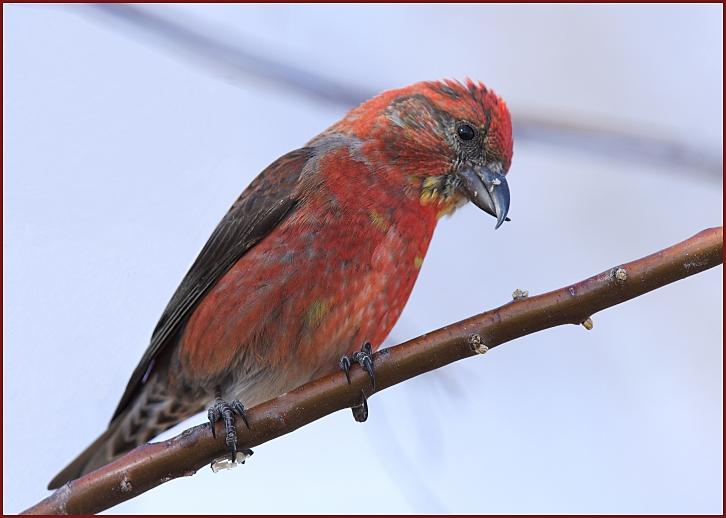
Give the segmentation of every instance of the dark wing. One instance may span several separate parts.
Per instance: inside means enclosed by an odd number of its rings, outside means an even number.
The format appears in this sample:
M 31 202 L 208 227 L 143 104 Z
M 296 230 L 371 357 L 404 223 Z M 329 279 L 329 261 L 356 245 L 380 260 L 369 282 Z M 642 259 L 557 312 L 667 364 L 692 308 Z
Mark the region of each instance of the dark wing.
M 168 344 L 174 340 L 192 310 L 205 294 L 236 261 L 280 223 L 298 201 L 295 197 L 297 184 L 305 164 L 312 155 L 312 148 L 302 148 L 284 155 L 264 170 L 239 197 L 218 225 L 172 297 L 153 332 L 150 344 L 132 375 L 111 421 L 121 414 L 131 402 L 144 381 L 145 374 L 153 365 L 154 360 Z

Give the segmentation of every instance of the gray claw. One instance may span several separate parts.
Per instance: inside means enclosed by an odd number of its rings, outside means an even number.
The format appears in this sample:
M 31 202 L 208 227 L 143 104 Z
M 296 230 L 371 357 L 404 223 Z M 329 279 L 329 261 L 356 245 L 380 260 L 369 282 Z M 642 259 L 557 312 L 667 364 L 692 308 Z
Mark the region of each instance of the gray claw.
M 232 410 L 241 417 L 247 428 L 250 429 L 249 423 L 246 415 L 246 411 L 244 405 L 238 400 L 234 400 L 231 405 Z
M 375 377 L 374 366 L 372 358 L 372 347 L 370 343 L 366 342 L 363 346 L 362 350 L 358 353 L 359 357 L 359 362 L 361 366 L 368 374 L 371 381 L 373 390 L 375 391 Z
M 347 356 L 343 356 L 340 361 L 339 363 L 340 367 L 344 372 L 345 373 L 348 384 L 350 384 L 350 378 L 349 371 L 352 364 L 350 358 Z
M 367 399 L 364 392 L 361 389 L 361 403 L 357 406 L 351 408 L 354 419 L 358 422 L 366 422 L 368 415 L 368 410 Z

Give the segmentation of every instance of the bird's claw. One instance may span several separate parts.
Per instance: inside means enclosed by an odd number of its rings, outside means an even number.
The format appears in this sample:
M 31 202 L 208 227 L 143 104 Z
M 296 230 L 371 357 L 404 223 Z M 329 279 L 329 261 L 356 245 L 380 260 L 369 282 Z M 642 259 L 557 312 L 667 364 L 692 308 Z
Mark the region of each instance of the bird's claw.
M 358 422 L 366 422 L 368 415 L 368 410 L 367 399 L 362 389 L 361 392 L 361 401 L 359 405 L 351 408 L 354 419 Z
M 340 368 L 344 371 L 348 384 L 350 384 L 350 377 L 349 372 L 350 368 L 352 365 L 351 359 L 347 356 L 343 356 L 339 362 Z
M 373 390 L 375 391 L 375 372 L 372 355 L 372 348 L 371 343 L 367 342 L 362 346 L 361 350 L 356 352 L 351 355 L 342 357 L 339 364 L 346 376 L 348 382 L 350 385 L 350 378 L 349 371 L 353 363 L 358 363 L 361 367 L 368 375 L 371 381 Z
M 244 405 L 238 400 L 234 400 L 231 404 L 232 409 L 234 413 L 241 417 L 247 428 L 247 429 L 251 429 L 246 415 L 246 411 Z
M 249 430 L 249 422 L 248 422 L 244 405 L 239 400 L 235 400 L 230 404 L 221 399 L 221 395 L 218 394 L 213 405 L 208 411 L 208 419 L 211 425 L 212 436 L 216 438 L 216 423 L 220 420 L 224 421 L 225 431 L 225 442 L 231 454 L 231 460 L 234 464 L 238 452 L 237 445 L 237 433 L 234 425 L 235 415 L 240 416 Z M 243 452 L 251 454 L 251 450 L 243 450 Z

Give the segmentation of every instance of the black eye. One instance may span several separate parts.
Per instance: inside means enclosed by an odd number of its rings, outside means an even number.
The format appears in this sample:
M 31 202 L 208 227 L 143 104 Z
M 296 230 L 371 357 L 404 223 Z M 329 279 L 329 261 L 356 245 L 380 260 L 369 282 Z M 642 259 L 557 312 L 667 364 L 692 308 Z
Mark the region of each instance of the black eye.
M 460 123 L 456 129 L 458 137 L 462 140 L 467 141 L 472 140 L 476 136 L 476 132 L 472 126 L 466 123 Z

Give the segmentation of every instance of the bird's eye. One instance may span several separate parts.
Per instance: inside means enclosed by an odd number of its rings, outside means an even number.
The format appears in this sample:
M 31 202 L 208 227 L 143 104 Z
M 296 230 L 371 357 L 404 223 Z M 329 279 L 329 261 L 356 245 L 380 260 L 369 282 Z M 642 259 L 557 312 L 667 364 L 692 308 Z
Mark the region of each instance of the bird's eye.
M 470 141 L 476 136 L 476 132 L 474 128 L 470 125 L 466 123 L 460 123 L 456 130 L 459 138 L 464 141 Z

